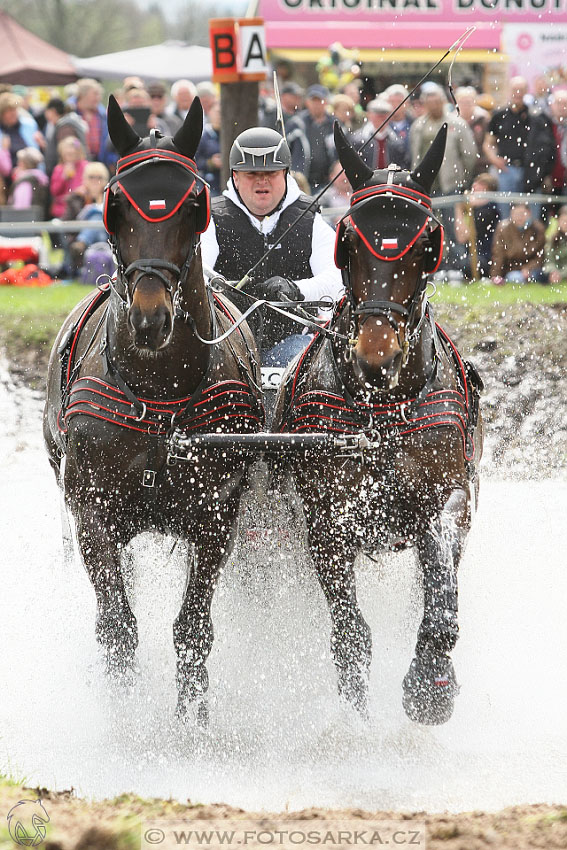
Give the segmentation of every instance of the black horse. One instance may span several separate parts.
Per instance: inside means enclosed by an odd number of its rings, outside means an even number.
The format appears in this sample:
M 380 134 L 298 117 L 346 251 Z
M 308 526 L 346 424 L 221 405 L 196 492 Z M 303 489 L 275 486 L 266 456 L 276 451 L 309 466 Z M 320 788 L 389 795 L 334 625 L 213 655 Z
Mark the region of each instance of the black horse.
M 477 465 L 482 449 L 482 429 L 477 402 L 482 384 L 471 364 L 464 363 L 448 337 L 433 320 L 426 296 L 427 274 L 436 270 L 441 259 L 443 230 L 432 211 L 429 194 L 445 153 L 446 125 L 440 132 L 418 168 L 410 174 L 394 166 L 373 172 L 350 146 L 337 125 L 335 139 L 339 157 L 354 190 L 350 209 L 337 230 L 336 263 L 342 269 L 346 294 L 330 327 L 340 334 L 334 340 L 317 336 L 281 385 L 274 422 L 276 430 L 300 434 L 318 430 L 340 435 L 358 435 L 346 457 L 314 456 L 291 466 L 304 508 L 312 558 L 332 616 L 331 648 L 339 677 L 339 692 L 364 713 L 366 709 L 368 671 L 371 659 L 371 634 L 358 605 L 353 564 L 358 553 L 415 547 L 423 578 L 424 610 L 413 661 L 403 683 L 403 705 L 410 719 L 423 723 L 442 723 L 450 717 L 458 688 L 450 655 L 457 639 L 457 572 L 478 489 Z
M 258 431 L 263 422 L 258 356 L 248 327 L 234 324 L 240 314 L 229 301 L 211 293 L 204 284 L 198 236 L 209 223 L 209 196 L 192 160 L 202 133 L 202 108 L 197 97 L 181 129 L 171 139 L 153 131 L 143 141 L 132 129 L 112 96 L 108 108 L 109 134 L 120 155 L 117 170 L 106 191 L 104 216 L 118 263 L 116 280 L 85 298 L 65 322 L 52 350 L 43 430 L 50 460 L 74 518 L 79 549 L 95 590 L 98 609 L 96 635 L 105 651 L 107 670 L 120 676 L 132 668 L 137 641 L 137 626 L 126 595 L 120 555 L 129 541 L 141 532 L 152 529 L 194 542 L 195 556 L 188 565 L 188 578 L 182 605 L 174 625 L 174 643 L 177 656 L 178 713 L 184 714 L 195 699 L 199 718 L 206 719 L 207 661 L 213 638 L 210 608 L 219 572 L 232 549 L 235 523 L 248 462 L 242 455 L 224 456 L 201 449 L 180 465 L 168 464 L 168 437 L 176 428 L 188 433 Z M 234 332 L 214 346 L 206 344 L 232 328 Z

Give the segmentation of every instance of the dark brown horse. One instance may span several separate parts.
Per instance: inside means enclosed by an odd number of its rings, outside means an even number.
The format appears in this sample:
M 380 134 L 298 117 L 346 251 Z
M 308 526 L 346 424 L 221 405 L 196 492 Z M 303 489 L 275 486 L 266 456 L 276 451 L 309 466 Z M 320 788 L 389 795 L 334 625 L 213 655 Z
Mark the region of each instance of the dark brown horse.
M 178 710 L 183 716 L 194 699 L 200 719 L 206 718 L 207 661 L 213 638 L 210 608 L 219 572 L 231 551 L 236 517 L 248 462 L 240 456 L 223 457 L 200 449 L 181 465 L 168 464 L 168 437 L 176 427 L 187 433 L 258 431 L 263 421 L 257 354 L 247 325 L 234 328 L 235 307 L 207 290 L 203 277 L 198 235 L 207 226 L 209 211 L 208 190 L 198 176 L 193 158 L 202 132 L 202 108 L 197 97 L 182 127 L 172 139 L 153 131 L 142 141 L 128 124 L 113 97 L 108 108 L 109 133 L 120 155 L 116 174 L 107 188 L 104 219 L 118 263 L 117 278 L 100 292 L 88 295 L 66 320 L 57 339 L 50 359 L 44 433 L 50 460 L 74 518 L 79 549 L 95 590 L 98 609 L 96 631 L 110 672 L 120 675 L 132 667 L 138 639 L 136 621 L 126 596 L 120 555 L 133 537 L 150 528 L 193 542 L 196 556 L 188 565 L 187 588 L 173 629 L 177 661 Z M 232 328 L 234 332 L 216 345 L 205 344 Z
M 478 486 L 477 465 L 482 449 L 482 430 L 477 401 L 481 383 L 473 367 L 463 362 L 449 339 L 434 322 L 426 299 L 427 275 L 438 267 L 442 252 L 442 228 L 431 210 L 430 192 L 444 155 L 446 130 L 444 126 L 418 168 L 410 174 L 395 166 L 372 173 L 336 126 L 335 139 L 340 160 L 353 187 L 352 206 L 337 230 L 336 260 L 343 273 L 346 295 L 330 328 L 342 334 L 334 340 L 317 337 L 280 387 L 274 429 L 298 434 L 319 431 L 363 437 L 367 444 L 346 456 L 317 456 L 294 462 L 293 473 L 304 506 L 311 555 L 332 616 L 331 648 L 339 677 L 339 692 L 363 712 L 366 708 L 368 671 L 371 659 L 371 634 L 358 605 L 353 564 L 358 553 L 415 547 L 423 579 L 424 610 L 413 661 L 403 683 L 403 705 L 410 719 L 423 723 L 442 723 L 450 717 L 458 688 L 450 655 L 457 639 L 457 570 L 470 524 Z

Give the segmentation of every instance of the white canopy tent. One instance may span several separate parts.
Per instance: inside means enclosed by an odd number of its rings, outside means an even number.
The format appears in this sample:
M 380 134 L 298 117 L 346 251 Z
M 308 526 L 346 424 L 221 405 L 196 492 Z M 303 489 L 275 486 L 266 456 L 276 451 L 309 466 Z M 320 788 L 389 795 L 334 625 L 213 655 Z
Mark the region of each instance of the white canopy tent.
M 194 82 L 210 80 L 212 75 L 212 57 L 210 48 L 176 41 L 169 41 L 161 44 L 86 58 L 73 57 L 76 72 L 82 76 L 94 77 L 98 79 L 122 79 L 127 76 L 136 75 L 147 81 L 156 80 L 174 81 L 180 79 L 189 79 Z

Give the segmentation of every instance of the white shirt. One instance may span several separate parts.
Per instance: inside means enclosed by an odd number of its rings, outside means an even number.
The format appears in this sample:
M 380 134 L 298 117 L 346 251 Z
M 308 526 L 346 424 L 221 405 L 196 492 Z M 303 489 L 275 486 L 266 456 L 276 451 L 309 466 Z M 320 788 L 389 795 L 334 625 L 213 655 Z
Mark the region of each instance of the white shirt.
M 344 293 L 340 270 L 334 265 L 334 253 L 335 233 L 318 212 L 314 217 L 312 237 L 312 248 L 309 262 L 313 276 L 295 281 L 307 301 L 321 300 L 325 295 L 337 302 Z M 281 213 L 301 195 L 296 179 L 287 174 L 287 193 L 282 206 L 274 213 L 259 220 L 253 216 L 240 200 L 232 184 L 232 179 L 228 179 L 227 188 L 222 194 L 245 212 L 253 226 L 264 235 L 271 233 L 277 225 Z M 213 269 L 219 254 L 219 248 L 216 236 L 216 229 L 212 215 L 209 226 L 201 237 L 202 262 Z M 288 241 L 293 242 L 293 230 L 285 238 L 283 245 Z M 242 269 L 242 277 L 249 270 Z

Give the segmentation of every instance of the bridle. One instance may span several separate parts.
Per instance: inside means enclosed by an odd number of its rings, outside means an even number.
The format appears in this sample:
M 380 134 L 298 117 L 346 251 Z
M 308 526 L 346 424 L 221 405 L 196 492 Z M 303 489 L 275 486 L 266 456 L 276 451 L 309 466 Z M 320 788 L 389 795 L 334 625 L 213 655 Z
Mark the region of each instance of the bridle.
M 408 187 L 393 184 L 393 175 L 400 170 L 397 166 L 390 166 L 387 183 L 360 189 L 353 193 L 350 208 L 339 221 L 337 229 L 337 262 L 341 267 L 349 314 L 349 338 L 344 357 L 350 363 L 362 327 L 367 319 L 375 317 L 385 318 L 394 332 L 402 355 L 402 367 L 406 365 L 411 345 L 416 341 L 426 315 L 427 299 L 425 295 L 427 284 L 427 275 L 439 265 L 440 255 L 432 259 L 425 256 L 417 279 L 417 285 L 408 303 L 373 299 L 359 302 L 355 298 L 351 278 L 350 251 L 346 250 L 341 254 L 338 247 L 345 239 L 346 233 L 354 231 L 372 254 L 382 260 L 391 262 L 399 259 L 410 251 L 422 234 L 431 235 L 430 221 L 435 221 L 440 229 L 440 241 L 437 254 L 442 252 L 443 225 L 432 212 L 431 203 L 428 197 Z M 353 207 L 357 207 L 356 212 L 372 208 L 379 196 L 383 197 L 402 198 L 404 203 L 424 213 L 423 224 L 400 253 L 390 256 L 379 252 L 371 243 L 353 217 Z M 403 332 L 397 316 L 406 320 Z
M 208 184 L 198 174 L 195 162 L 189 157 L 156 147 L 159 131 L 150 130 L 150 149 L 134 153 L 121 158 L 117 165 L 117 171 L 105 188 L 104 213 L 104 222 L 109 235 L 109 243 L 117 261 L 117 280 L 123 285 L 119 289 L 111 278 L 110 285 L 124 310 L 128 311 L 131 307 L 136 288 L 144 277 L 153 276 L 162 283 L 172 302 L 173 319 L 186 316 L 180 305 L 183 287 L 187 280 L 190 268 L 200 243 L 197 237 L 207 226 L 210 208 Z M 172 217 L 183 204 L 197 207 L 197 220 L 203 208 L 198 196 L 205 192 L 205 215 L 201 215 L 201 221 L 196 221 L 196 228 L 185 259 L 181 266 L 160 258 L 140 258 L 125 266 L 115 230 L 112 209 L 115 194 L 112 188 L 117 185 L 134 208 L 145 220 L 158 222 Z M 149 166 L 169 160 L 175 167 L 184 169 L 187 187 L 179 199 L 164 216 L 149 216 L 123 183 L 133 174 Z M 203 185 L 198 195 L 191 194 L 198 179 Z

